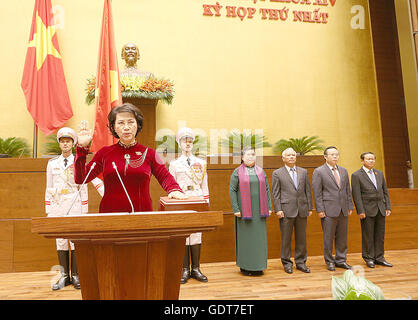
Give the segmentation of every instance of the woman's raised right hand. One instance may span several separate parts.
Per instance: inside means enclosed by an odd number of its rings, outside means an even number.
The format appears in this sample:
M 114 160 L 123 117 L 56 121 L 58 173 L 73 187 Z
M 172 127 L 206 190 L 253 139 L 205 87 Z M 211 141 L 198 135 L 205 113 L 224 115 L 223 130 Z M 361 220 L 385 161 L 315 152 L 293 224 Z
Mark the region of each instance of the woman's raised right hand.
M 78 130 L 77 135 L 78 145 L 82 146 L 83 147 L 87 147 L 92 139 L 92 131 L 89 127 L 88 121 L 86 120 L 82 120 L 80 124 L 78 126 Z

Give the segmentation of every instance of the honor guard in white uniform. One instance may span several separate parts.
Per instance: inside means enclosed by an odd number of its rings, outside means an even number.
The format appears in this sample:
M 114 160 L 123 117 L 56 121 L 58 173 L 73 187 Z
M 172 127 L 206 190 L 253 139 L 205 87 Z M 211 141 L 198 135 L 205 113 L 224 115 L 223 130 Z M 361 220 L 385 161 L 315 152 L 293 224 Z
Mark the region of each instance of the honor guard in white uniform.
M 88 212 L 88 189 L 86 184 L 82 188 L 74 182 L 74 156 L 72 153 L 72 147 L 77 143 L 77 136 L 73 129 L 66 127 L 62 127 L 57 133 L 57 139 L 59 143 L 62 154 L 49 160 L 47 166 L 47 181 L 45 195 L 45 209 L 48 217 L 57 217 L 69 215 L 78 215 Z M 72 283 L 76 289 L 80 288 L 76 261 L 74 251 L 74 245 L 70 240 L 71 256 L 71 280 L 69 274 L 69 244 L 67 239 L 56 239 L 56 244 L 59 262 L 62 269 L 62 276 L 52 288 L 54 291 Z M 102 197 L 104 193 L 104 185 L 101 179 L 95 178 L 92 182 Z
M 179 185 L 187 196 L 201 196 L 209 203 L 209 196 L 208 181 L 206 172 L 207 162 L 193 155 L 192 152 L 195 135 L 191 128 L 184 127 L 179 130 L 176 136 L 176 140 L 182 151 L 182 155 L 178 158 L 170 162 L 169 171 L 174 177 Z M 186 240 L 186 244 L 181 283 L 186 283 L 190 277 L 194 278 L 199 281 L 206 282 L 208 281 L 207 277 L 200 272 L 200 256 L 202 233 L 192 233 Z M 192 263 L 191 271 L 190 268 L 190 258 Z

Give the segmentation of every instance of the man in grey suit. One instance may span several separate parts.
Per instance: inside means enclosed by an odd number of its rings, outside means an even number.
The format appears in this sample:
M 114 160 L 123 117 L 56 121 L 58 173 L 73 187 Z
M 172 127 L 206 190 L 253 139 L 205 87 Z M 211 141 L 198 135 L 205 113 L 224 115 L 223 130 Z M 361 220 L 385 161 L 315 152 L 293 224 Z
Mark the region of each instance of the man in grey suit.
M 381 171 L 374 169 L 376 158 L 375 154 L 371 152 L 366 152 L 361 155 L 362 168 L 352 174 L 351 178 L 353 199 L 355 204 L 357 213 L 360 218 L 362 234 L 362 256 L 369 268 L 374 268 L 375 264 L 391 267 L 393 266 L 385 260 L 384 255 L 385 218 L 391 214 L 391 206 L 388 191 L 383 173 Z
M 273 172 L 272 181 L 272 191 L 274 204 L 276 212 L 280 220 L 281 240 L 281 259 L 285 272 L 289 273 L 293 273 L 293 264 L 291 260 L 291 242 L 294 227 L 295 232 L 295 251 L 294 258 L 297 269 L 309 274 L 310 270 L 306 265 L 307 258 L 306 239 L 306 233 L 307 217 L 312 214 L 312 198 L 310 185 L 307 170 L 296 166 L 296 153 L 291 147 L 282 152 L 282 159 L 285 165 Z
M 325 164 L 315 169 L 313 173 L 312 183 L 316 210 L 321 220 L 321 224 L 323 232 L 323 245 L 324 257 L 328 270 L 334 271 L 336 267 L 347 269 L 351 269 L 351 266 L 346 263 L 348 222 L 348 216 L 352 214 L 353 206 L 348 173 L 346 169 L 337 165 L 339 158 L 339 152 L 336 147 L 327 147 L 324 152 Z M 332 254 L 334 242 L 335 240 L 335 250 L 336 254 L 334 259 Z

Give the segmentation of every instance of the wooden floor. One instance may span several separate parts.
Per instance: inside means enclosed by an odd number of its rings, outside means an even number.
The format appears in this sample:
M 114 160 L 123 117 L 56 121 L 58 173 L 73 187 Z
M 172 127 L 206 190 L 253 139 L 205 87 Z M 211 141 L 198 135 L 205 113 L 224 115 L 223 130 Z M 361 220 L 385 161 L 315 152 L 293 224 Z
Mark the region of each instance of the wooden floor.
M 311 274 L 306 274 L 294 269 L 294 274 L 286 274 L 279 259 L 268 260 L 268 268 L 263 276 L 251 277 L 242 275 L 234 262 L 214 263 L 201 264 L 201 269 L 209 279 L 209 283 L 200 283 L 193 279 L 180 287 L 180 300 L 264 300 L 275 299 L 286 300 L 290 299 L 305 300 L 327 300 L 332 299 L 331 290 L 331 279 L 332 275 L 341 276 L 345 270 L 341 269 L 331 272 L 326 269 L 322 256 L 310 257 L 307 263 L 311 270 Z M 418 249 L 413 250 L 387 251 L 385 255 L 387 260 L 395 265 L 391 268 L 379 266 L 374 269 L 370 269 L 365 266 L 360 254 L 349 254 L 347 260 L 350 265 L 359 267 L 360 272 L 364 272 L 365 277 L 380 287 L 387 299 L 418 299 Z M 58 276 L 57 271 L 42 272 L 0 273 L 0 300 L 81 300 L 81 292 L 70 286 L 56 292 L 50 289 L 51 283 L 55 283 Z

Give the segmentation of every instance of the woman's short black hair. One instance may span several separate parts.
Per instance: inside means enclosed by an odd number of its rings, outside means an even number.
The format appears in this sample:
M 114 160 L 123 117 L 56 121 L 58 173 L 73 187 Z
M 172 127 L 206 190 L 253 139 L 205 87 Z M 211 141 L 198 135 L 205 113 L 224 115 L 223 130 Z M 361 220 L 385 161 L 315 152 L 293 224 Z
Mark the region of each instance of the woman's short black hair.
M 114 128 L 115 123 L 117 114 L 125 112 L 128 112 L 134 115 L 135 118 L 137 123 L 137 131 L 135 135 L 136 137 L 141 130 L 142 130 L 144 117 L 140 109 L 130 103 L 125 103 L 119 106 L 116 106 L 109 112 L 108 117 L 108 125 L 107 125 L 111 133 L 115 138 L 119 138 Z

